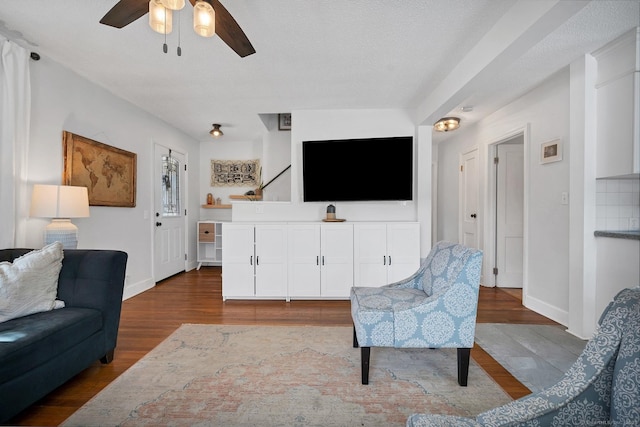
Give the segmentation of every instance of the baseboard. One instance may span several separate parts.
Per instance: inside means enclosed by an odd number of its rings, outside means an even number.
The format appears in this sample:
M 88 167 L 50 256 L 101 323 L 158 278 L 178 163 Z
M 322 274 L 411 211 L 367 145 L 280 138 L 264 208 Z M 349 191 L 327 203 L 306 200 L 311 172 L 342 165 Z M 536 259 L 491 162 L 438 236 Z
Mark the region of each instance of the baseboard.
M 568 324 L 568 312 L 559 309 L 545 302 L 527 295 L 523 295 L 523 305 L 527 308 L 536 312 L 552 320 L 565 326 L 569 325 Z
M 155 286 L 154 280 L 150 278 L 145 280 L 132 284 L 125 286 L 123 293 L 123 301 L 150 289 Z

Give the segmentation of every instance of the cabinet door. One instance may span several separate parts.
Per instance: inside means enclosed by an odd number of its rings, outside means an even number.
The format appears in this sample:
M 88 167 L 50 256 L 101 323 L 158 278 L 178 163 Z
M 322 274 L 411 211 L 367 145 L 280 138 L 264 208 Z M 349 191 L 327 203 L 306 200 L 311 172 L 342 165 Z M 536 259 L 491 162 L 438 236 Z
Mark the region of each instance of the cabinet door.
M 255 269 L 256 277 L 255 295 L 263 297 L 287 297 L 287 234 L 285 225 L 255 225 Z
M 320 259 L 321 267 L 321 296 L 326 297 L 349 297 L 350 289 L 353 285 L 353 226 L 349 224 L 326 224 L 321 226 L 321 255 Z
M 223 224 L 223 235 L 225 236 L 222 248 L 222 290 L 223 300 L 227 297 L 246 297 L 255 295 L 254 282 L 254 265 L 255 261 L 254 250 L 254 225 Z
M 415 223 L 398 223 L 396 224 L 387 224 L 387 262 L 388 272 L 387 277 L 388 283 L 396 282 L 410 276 L 418 270 L 420 262 L 420 235 L 419 224 Z
M 388 283 L 387 278 L 387 251 L 386 247 L 387 235 L 387 231 L 386 224 L 375 223 L 367 224 L 362 223 L 354 225 L 354 261 L 355 265 L 354 278 L 356 286 L 382 286 Z
M 289 273 L 288 280 L 289 295 L 292 297 L 321 297 L 320 284 L 320 226 L 315 224 L 289 225 L 288 236 L 288 250 L 289 254 L 288 261 L 289 262 L 288 269 Z

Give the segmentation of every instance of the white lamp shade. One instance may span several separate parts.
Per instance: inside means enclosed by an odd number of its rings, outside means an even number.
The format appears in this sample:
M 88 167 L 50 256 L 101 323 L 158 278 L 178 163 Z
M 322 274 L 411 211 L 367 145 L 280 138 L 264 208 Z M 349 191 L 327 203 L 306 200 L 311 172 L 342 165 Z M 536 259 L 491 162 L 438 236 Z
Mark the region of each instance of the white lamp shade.
M 181 10 L 185 5 L 185 0 L 161 0 L 162 5 L 166 8 L 172 10 Z
M 194 4 L 193 27 L 195 32 L 202 37 L 212 37 L 215 33 L 215 12 L 212 6 L 207 1 L 199 0 Z
M 36 184 L 33 189 L 30 213 L 30 217 L 57 218 L 67 218 L 90 217 L 88 197 L 88 192 L 87 187 L 49 185 L 42 185 Z
M 172 10 L 165 8 L 161 0 L 150 0 L 149 5 L 149 26 L 155 31 L 161 34 L 168 34 L 172 32 Z

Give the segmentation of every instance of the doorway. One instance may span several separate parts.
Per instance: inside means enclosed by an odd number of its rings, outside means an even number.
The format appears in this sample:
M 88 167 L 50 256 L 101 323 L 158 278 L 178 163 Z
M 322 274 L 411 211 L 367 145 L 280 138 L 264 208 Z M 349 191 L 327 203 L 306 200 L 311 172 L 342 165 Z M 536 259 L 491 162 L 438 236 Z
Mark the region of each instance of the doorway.
M 493 146 L 493 169 L 492 184 L 493 188 L 491 204 L 493 208 L 492 217 L 494 221 L 493 234 L 493 265 L 492 270 L 495 286 L 507 288 L 523 288 L 524 274 L 523 270 L 524 258 L 524 134 L 520 133 Z
M 460 155 L 459 188 L 459 220 L 458 228 L 459 232 L 458 241 L 465 246 L 473 248 L 478 248 L 478 195 L 479 188 L 478 183 L 478 149 L 476 147 Z
M 185 244 L 186 215 L 185 200 L 185 155 L 162 145 L 154 144 L 154 151 L 154 247 L 154 281 L 157 282 L 185 270 L 186 259 Z

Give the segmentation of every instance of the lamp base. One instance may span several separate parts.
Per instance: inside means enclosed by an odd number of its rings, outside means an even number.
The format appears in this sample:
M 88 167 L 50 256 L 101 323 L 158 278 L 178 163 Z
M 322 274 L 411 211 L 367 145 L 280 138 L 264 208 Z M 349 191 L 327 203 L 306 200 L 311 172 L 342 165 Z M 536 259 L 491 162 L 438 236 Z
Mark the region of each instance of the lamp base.
M 70 219 L 52 219 L 51 223 L 45 227 L 44 236 L 45 245 L 47 245 L 57 241 L 63 243 L 63 249 L 77 249 L 78 227 L 71 223 Z

